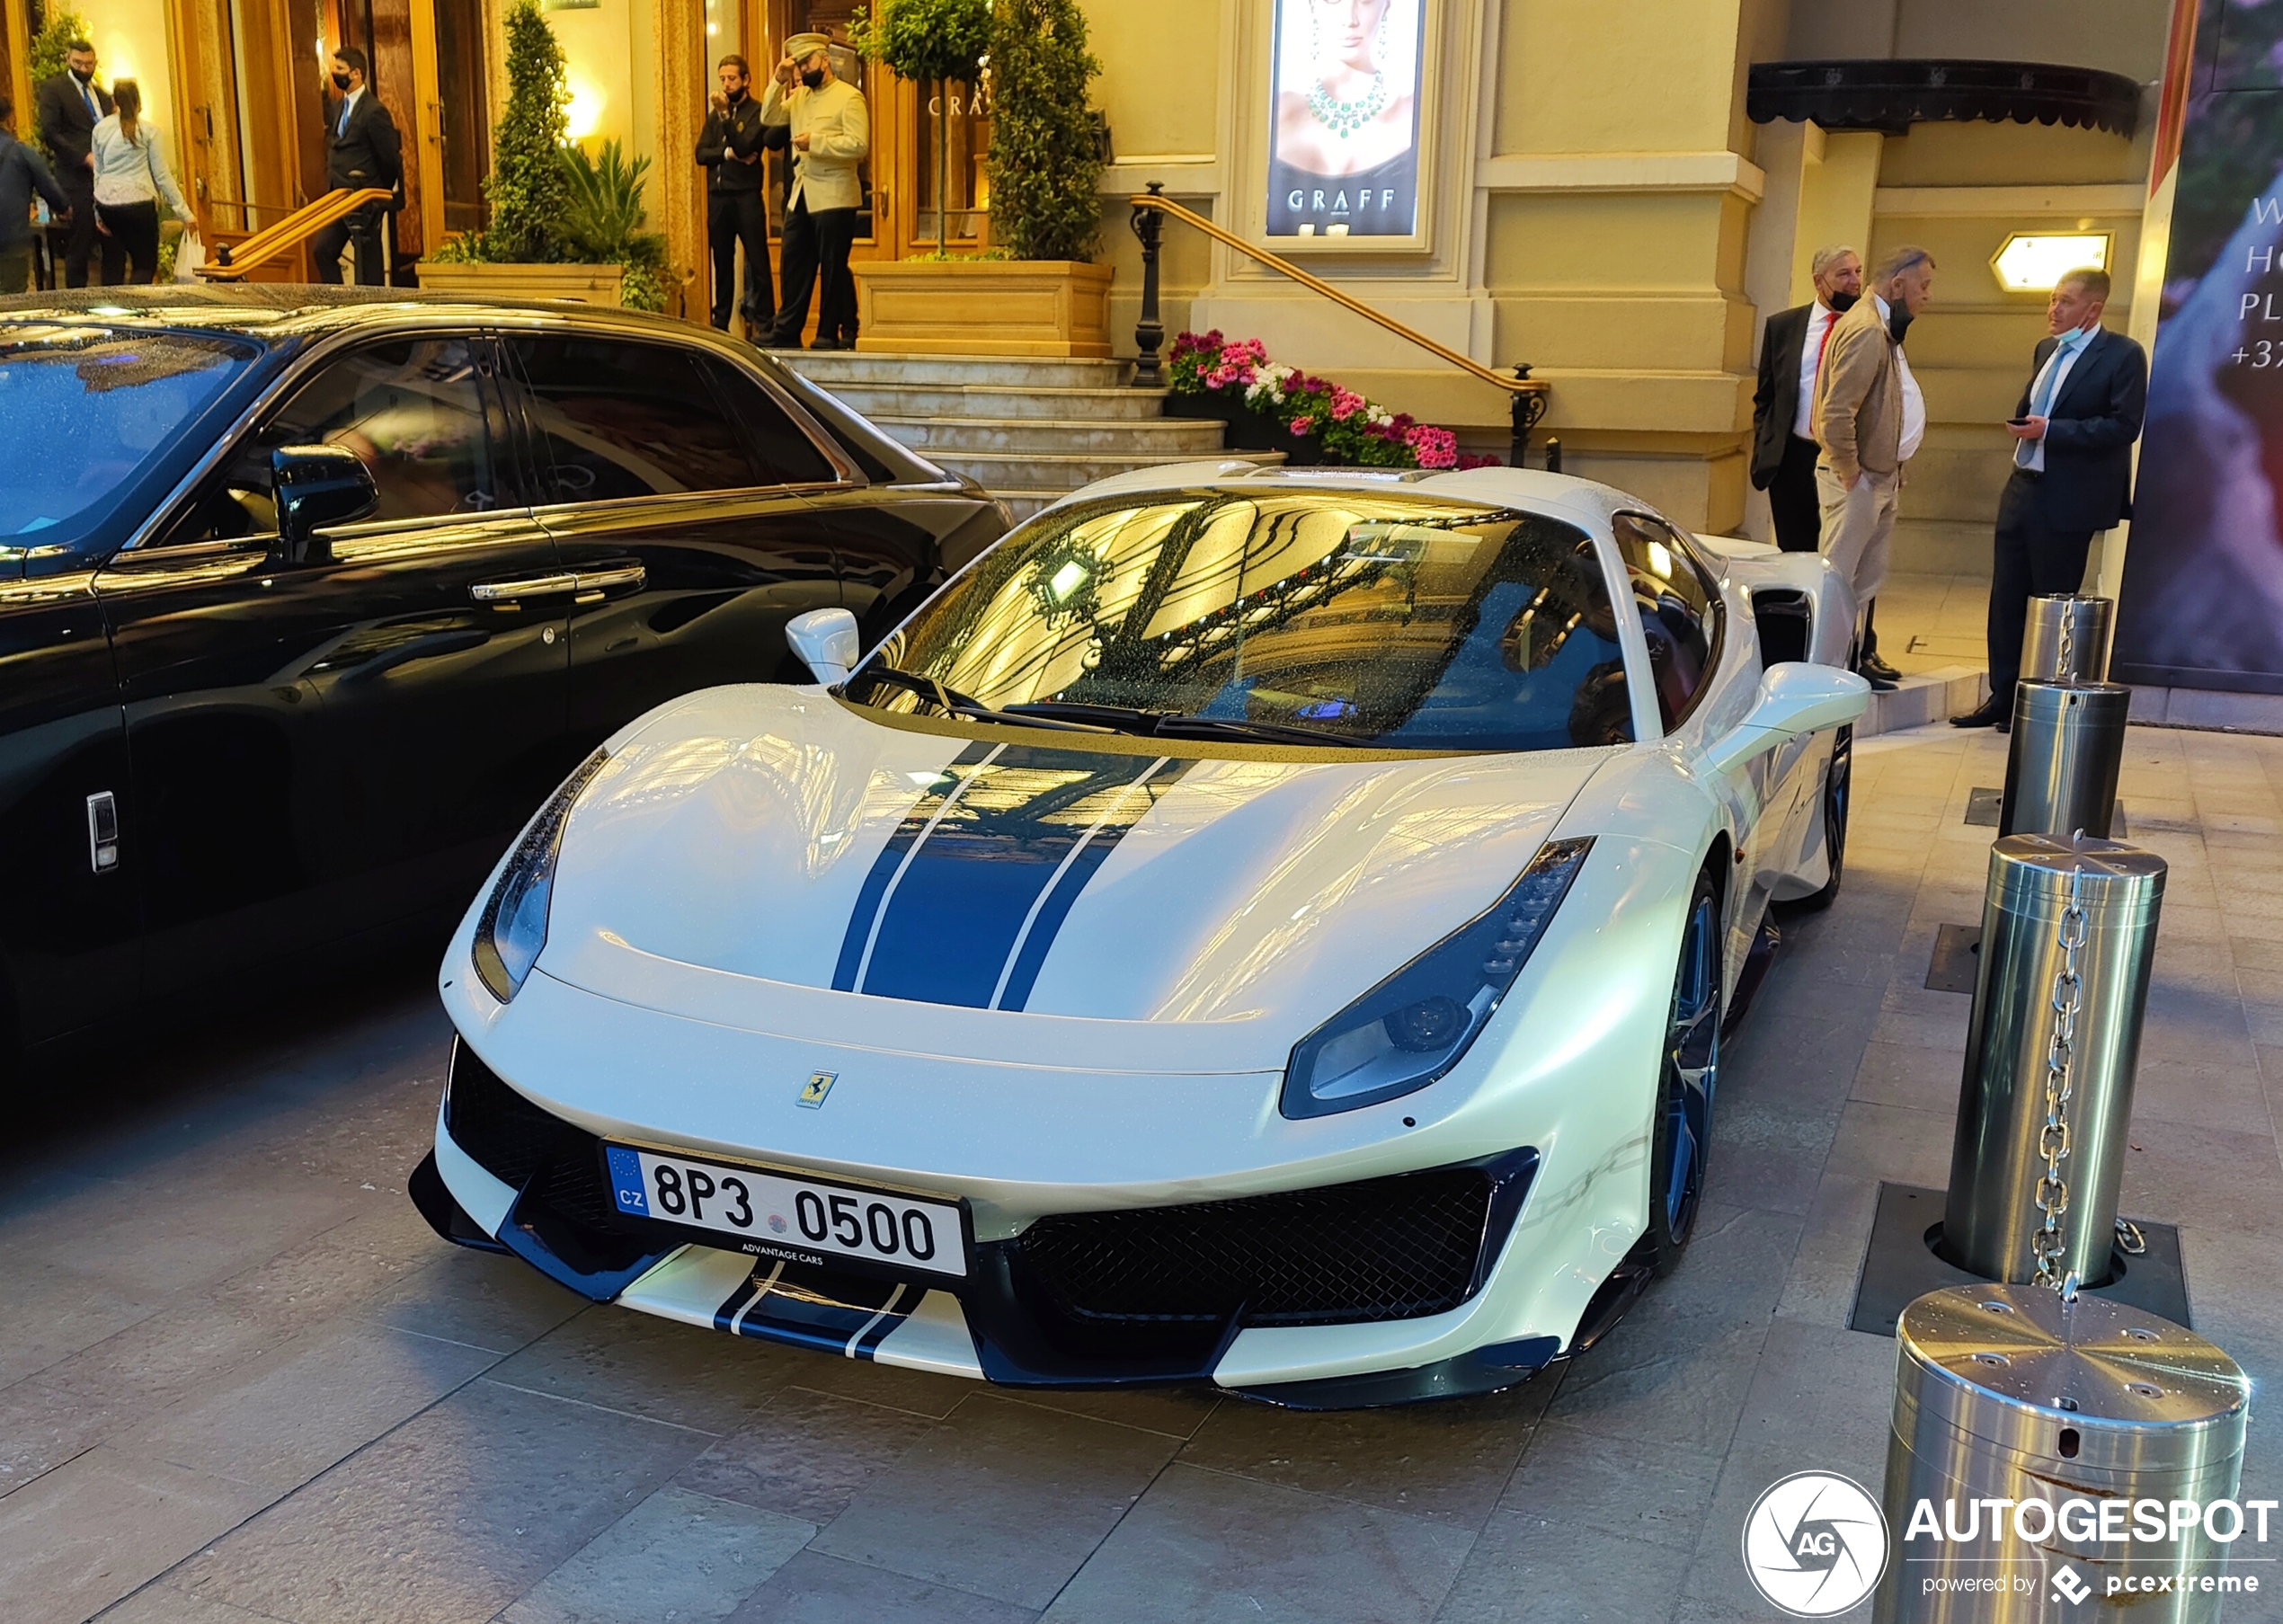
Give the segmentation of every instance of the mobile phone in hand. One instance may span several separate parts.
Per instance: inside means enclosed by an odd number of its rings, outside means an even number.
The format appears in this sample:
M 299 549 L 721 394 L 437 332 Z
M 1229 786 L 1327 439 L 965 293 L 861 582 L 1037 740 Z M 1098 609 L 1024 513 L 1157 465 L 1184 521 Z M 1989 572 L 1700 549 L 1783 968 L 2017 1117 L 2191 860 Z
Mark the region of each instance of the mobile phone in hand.
M 2006 426 L 2013 428 L 2026 427 L 2030 420 L 2026 417 L 2015 417 L 2005 420 Z

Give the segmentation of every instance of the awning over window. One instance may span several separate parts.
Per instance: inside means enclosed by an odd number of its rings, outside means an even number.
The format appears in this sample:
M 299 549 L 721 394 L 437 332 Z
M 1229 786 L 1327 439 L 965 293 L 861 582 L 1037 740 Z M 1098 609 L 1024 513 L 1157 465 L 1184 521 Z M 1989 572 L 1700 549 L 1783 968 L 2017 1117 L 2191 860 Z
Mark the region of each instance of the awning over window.
M 2051 64 L 1951 59 L 1796 60 L 1755 64 L 1749 69 L 1747 111 L 1753 121 L 1810 120 L 1829 130 L 1874 130 L 1900 135 L 1914 122 L 1975 120 L 2034 122 L 2099 128 L 2129 138 L 2136 128 L 2142 90 L 2136 82 L 2121 74 Z

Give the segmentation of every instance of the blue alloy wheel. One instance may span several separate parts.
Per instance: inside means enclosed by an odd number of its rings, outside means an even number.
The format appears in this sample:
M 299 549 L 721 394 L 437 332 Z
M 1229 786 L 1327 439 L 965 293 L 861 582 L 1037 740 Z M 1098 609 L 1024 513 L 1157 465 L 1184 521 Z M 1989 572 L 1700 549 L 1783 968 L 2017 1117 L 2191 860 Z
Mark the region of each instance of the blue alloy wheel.
M 1679 960 L 1666 1043 L 1661 1057 L 1655 1135 L 1651 1158 L 1648 1235 L 1655 1247 L 1657 1273 L 1666 1273 L 1675 1265 L 1692 1231 L 1701 1195 L 1711 1107 L 1718 1079 L 1721 1020 L 1721 929 L 1719 900 L 1709 875 L 1701 875 L 1693 894 Z

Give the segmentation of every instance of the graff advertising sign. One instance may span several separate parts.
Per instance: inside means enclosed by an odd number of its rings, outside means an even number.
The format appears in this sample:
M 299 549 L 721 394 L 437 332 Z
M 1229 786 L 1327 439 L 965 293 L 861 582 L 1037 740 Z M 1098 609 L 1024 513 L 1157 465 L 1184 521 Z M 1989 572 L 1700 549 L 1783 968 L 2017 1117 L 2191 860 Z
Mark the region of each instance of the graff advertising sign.
M 2283 694 L 2283 5 L 2201 0 L 2181 146 L 2171 236 L 2112 666 L 2117 680 L 2157 685 Z

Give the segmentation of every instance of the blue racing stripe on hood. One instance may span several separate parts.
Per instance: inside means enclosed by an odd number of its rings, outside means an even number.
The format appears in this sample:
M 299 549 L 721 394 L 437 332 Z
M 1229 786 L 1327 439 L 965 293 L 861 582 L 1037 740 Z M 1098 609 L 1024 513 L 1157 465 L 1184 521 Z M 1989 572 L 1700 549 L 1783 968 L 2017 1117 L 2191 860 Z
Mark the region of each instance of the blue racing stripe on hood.
M 995 747 L 982 742 L 972 743 L 960 752 L 905 816 L 866 875 L 844 936 L 831 986 L 838 990 L 854 990 L 866 952 L 870 948 L 881 902 L 896 876 L 902 872 L 911 848 L 942 812 L 947 797 L 965 784 L 968 771 L 992 756 Z
M 914 806 L 868 878 L 844 940 L 835 986 L 875 995 L 975 1007 L 1021 1008 L 1075 898 L 1120 838 L 1186 768 L 1186 762 L 1048 747 L 1006 746 L 974 764 L 959 783 Z

